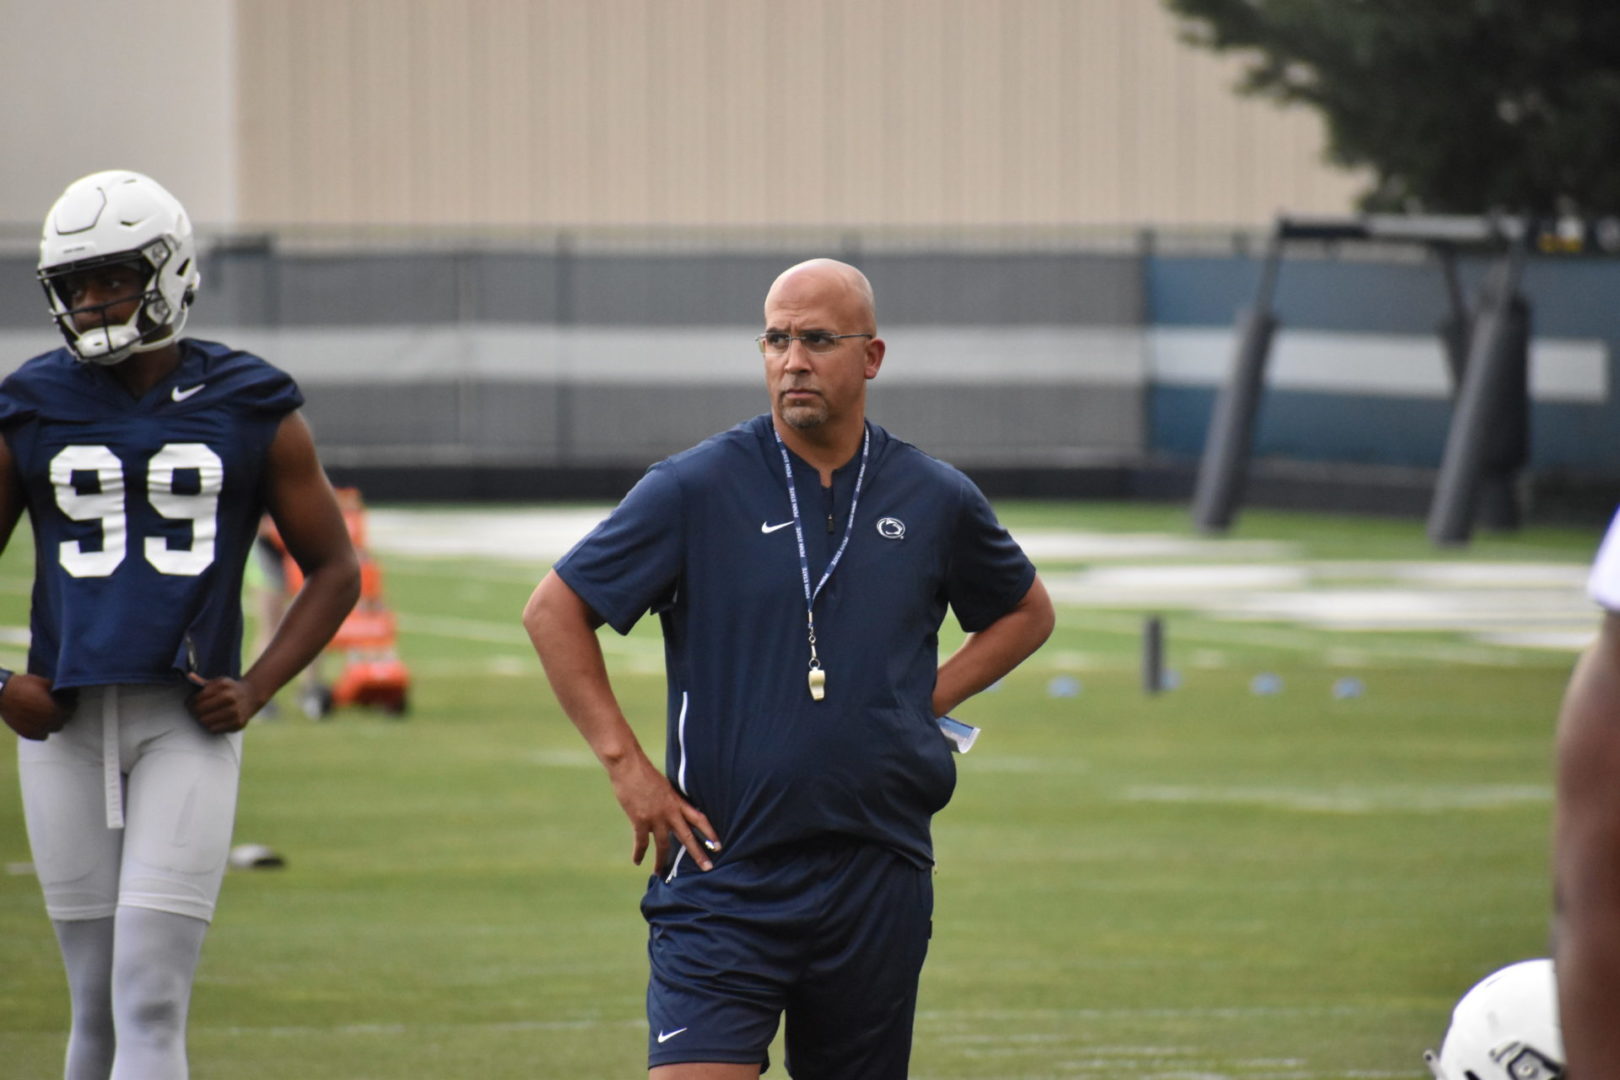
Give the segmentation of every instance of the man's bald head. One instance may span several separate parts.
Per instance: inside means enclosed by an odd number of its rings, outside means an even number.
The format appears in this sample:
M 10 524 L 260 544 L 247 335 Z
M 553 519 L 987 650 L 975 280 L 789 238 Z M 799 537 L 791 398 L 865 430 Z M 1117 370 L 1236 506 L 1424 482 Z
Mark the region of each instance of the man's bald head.
M 809 302 L 813 298 L 832 305 L 840 310 L 864 332 L 876 332 L 874 294 L 869 280 L 858 268 L 831 258 L 816 258 L 799 263 L 782 272 L 772 284 L 765 300 L 765 309 L 768 323 L 775 302 L 780 306 L 797 307 Z

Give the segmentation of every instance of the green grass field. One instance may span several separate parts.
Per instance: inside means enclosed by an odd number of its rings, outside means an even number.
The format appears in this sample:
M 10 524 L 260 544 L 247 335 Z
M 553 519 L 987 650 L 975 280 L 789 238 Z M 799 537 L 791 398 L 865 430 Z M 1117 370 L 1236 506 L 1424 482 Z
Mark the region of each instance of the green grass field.
M 958 713 L 986 730 L 961 767 L 957 796 L 938 821 L 935 941 L 924 974 L 912 1071 L 916 1078 L 1201 1077 L 1286 1078 L 1419 1077 L 1457 996 L 1487 970 L 1547 951 L 1551 734 L 1572 652 L 1486 645 L 1450 630 L 1358 632 L 1163 608 L 1177 690 L 1149 698 L 1138 677 L 1141 611 L 1062 604 L 1054 640 L 1034 660 Z M 517 621 L 541 562 L 393 556 L 382 560 L 416 687 L 407 721 L 355 710 L 313 723 L 285 701 L 281 719 L 250 728 L 237 840 L 270 844 L 288 857 L 285 870 L 231 873 L 206 949 L 191 1018 L 192 1076 L 255 1079 L 626 1077 L 644 1074 L 644 933 L 637 907 L 646 872 L 630 864 L 629 831 L 594 760 L 554 704 Z M 0 757 L 0 1067 L 5 1077 L 59 1076 L 68 1007 L 53 940 L 31 875 L 10 749 Z M 1592 533 L 1540 529 L 1441 555 L 1425 543 L 1420 523 L 1251 512 L 1205 559 L 1255 561 L 1250 541 L 1283 541 L 1290 561 L 1584 564 L 1596 546 Z M 1019 503 L 1001 508 L 1016 533 L 1072 529 L 1191 537 L 1182 507 Z M 605 640 L 622 698 L 656 760 L 662 744 L 660 651 L 652 619 L 625 640 Z M 29 556 L 22 542 L 0 560 L 0 628 L 25 626 Z M 1260 671 L 1277 675 L 1284 692 L 1256 696 L 1249 682 Z M 1329 690 L 1345 676 L 1361 679 L 1366 694 L 1340 701 Z M 1085 569 L 1043 559 L 1049 581 Z M 0 664 L 21 667 L 21 647 L 0 643 Z M 1059 677 L 1078 680 L 1077 695 L 1049 695 Z

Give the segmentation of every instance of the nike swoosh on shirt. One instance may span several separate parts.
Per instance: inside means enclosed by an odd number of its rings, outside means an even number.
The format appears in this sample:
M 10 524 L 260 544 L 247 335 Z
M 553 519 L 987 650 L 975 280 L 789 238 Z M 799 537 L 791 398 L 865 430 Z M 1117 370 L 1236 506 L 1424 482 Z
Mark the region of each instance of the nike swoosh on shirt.
M 172 400 L 175 402 L 183 402 L 204 388 L 207 383 L 201 383 L 182 391 L 179 387 L 174 387 L 171 393 Z
M 765 534 L 769 534 L 788 527 L 792 525 L 792 520 L 774 525 L 763 522 L 760 531 Z
M 674 1037 L 688 1030 L 686 1026 L 673 1031 L 667 1032 L 660 1031 L 656 1038 L 658 1043 L 661 1044 Z

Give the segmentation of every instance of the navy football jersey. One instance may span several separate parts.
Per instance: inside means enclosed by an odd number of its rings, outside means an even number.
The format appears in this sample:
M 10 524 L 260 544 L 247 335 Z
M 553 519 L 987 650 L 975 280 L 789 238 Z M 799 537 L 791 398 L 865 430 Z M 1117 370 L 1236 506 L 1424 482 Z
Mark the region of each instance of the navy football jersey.
M 239 675 L 242 628 L 240 597 L 244 565 L 263 512 L 266 455 L 282 419 L 303 403 L 292 377 L 252 355 L 214 343 L 184 339 L 178 368 L 137 400 L 105 368 L 80 362 L 65 348 L 34 358 L 0 383 L 0 425 L 21 478 L 37 551 L 28 671 L 51 679 L 57 688 L 104 684 L 173 682 L 193 670 L 205 677 Z
M 648 609 L 661 615 L 668 679 L 667 776 L 719 829 L 723 858 L 740 858 L 814 837 L 842 836 L 885 845 L 921 866 L 931 864 L 930 816 L 947 803 L 955 783 L 955 762 L 931 712 L 940 626 L 949 607 L 967 631 L 981 630 L 1016 606 L 1034 581 L 1035 569 L 999 523 L 979 490 L 960 472 L 870 424 L 871 446 L 848 545 L 814 605 L 818 656 L 826 671 L 825 700 L 813 700 L 807 685 L 809 654 L 804 587 L 784 468 L 769 416 L 760 416 L 652 467 L 614 512 L 555 566 L 560 577 L 615 630 L 625 634 Z M 790 454 L 813 587 L 843 541 L 860 466 L 859 453 L 825 489 L 815 468 Z

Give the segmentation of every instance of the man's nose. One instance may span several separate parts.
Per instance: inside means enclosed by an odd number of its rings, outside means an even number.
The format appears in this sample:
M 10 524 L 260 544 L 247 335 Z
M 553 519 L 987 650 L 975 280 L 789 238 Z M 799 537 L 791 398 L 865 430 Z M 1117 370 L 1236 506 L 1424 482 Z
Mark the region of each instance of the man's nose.
M 107 322 L 109 309 L 126 299 L 121 290 L 112 290 L 94 286 L 88 286 L 81 292 L 74 296 L 71 306 L 77 320 L 82 320 L 92 325 L 98 322 L 103 323 Z
M 76 291 L 72 299 L 74 308 L 84 308 L 93 307 L 115 302 L 118 298 L 115 294 L 116 290 L 109 289 L 99 283 L 91 282 L 85 284 Z

